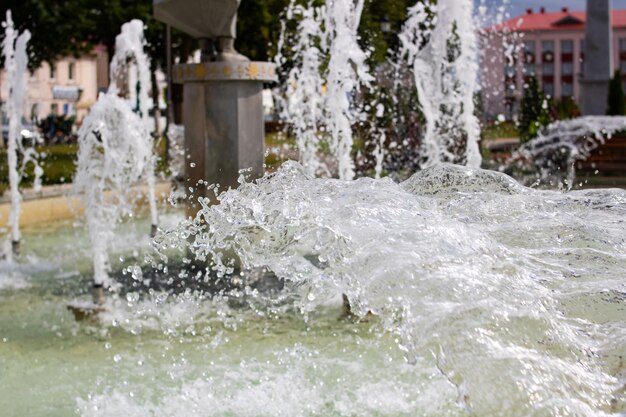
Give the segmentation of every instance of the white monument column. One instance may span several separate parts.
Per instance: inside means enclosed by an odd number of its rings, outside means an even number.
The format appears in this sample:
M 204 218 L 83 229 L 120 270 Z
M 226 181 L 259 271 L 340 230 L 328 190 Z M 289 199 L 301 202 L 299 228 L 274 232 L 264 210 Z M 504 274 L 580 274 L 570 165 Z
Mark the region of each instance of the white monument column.
M 611 13 L 611 0 L 587 0 L 587 7 L 586 30 L 583 71 L 581 83 L 582 91 L 582 111 L 584 115 L 606 115 L 609 83 L 614 69 L 612 55 L 613 47 Z

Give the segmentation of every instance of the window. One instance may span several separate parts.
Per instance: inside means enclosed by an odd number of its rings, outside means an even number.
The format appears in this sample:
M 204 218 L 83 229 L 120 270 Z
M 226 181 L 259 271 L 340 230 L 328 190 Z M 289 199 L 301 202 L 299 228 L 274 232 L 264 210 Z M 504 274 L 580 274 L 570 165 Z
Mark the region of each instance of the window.
M 535 74 L 535 65 L 533 64 L 525 64 L 524 67 L 524 74 L 528 76 L 536 75 Z
M 543 92 L 547 95 L 551 97 L 554 95 L 554 84 L 552 83 L 544 83 L 543 88 Z
M 30 114 L 31 120 L 37 120 L 39 116 L 39 103 L 33 103 L 31 107 L 31 111 Z
M 549 52 L 554 52 L 554 41 L 542 41 L 541 46 L 542 44 L 542 53 Z
M 561 53 L 564 54 L 570 54 L 574 52 L 573 50 L 574 48 L 574 44 L 572 40 L 562 40 L 561 43 Z
M 69 63 L 68 68 L 68 78 L 69 80 L 73 80 L 75 75 L 75 64 L 73 63 Z
M 58 115 L 58 103 L 52 103 L 51 105 L 51 109 L 50 111 L 52 115 Z
M 620 61 L 620 70 L 621 74 L 626 74 L 626 61 Z
M 622 52 L 626 52 L 626 38 L 620 38 L 619 41 L 619 51 Z
M 553 75 L 554 73 L 554 64 L 550 62 L 546 63 L 545 62 L 542 66 L 542 69 L 543 75 Z
M 515 85 L 513 84 L 508 84 L 506 88 L 506 96 L 509 97 L 513 97 L 515 94 Z
M 54 64 L 50 64 L 50 79 L 55 79 L 56 77 L 56 65 Z
M 515 77 L 516 73 L 516 68 L 512 65 L 506 65 L 505 68 L 505 76 L 509 78 L 511 78 Z
M 564 75 L 569 75 L 567 76 L 573 75 L 573 63 L 571 62 L 563 62 L 561 66 L 561 74 Z
M 509 102 L 505 103 L 505 108 L 506 116 L 507 120 L 511 120 L 515 112 L 513 111 L 515 110 L 513 102 Z
M 571 83 L 562 83 L 561 88 L 561 96 L 564 97 L 569 97 L 573 96 L 573 84 Z
M 526 41 L 525 40 L 524 45 L 525 52 L 534 54 L 535 52 L 535 41 Z

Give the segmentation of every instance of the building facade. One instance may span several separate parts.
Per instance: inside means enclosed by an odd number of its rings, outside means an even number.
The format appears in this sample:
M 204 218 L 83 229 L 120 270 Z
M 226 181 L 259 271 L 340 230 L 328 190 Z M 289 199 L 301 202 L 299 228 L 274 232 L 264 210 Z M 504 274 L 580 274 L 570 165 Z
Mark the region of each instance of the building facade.
M 44 63 L 32 73 L 28 74 L 27 83 L 28 94 L 23 114 L 27 120 L 42 119 L 50 115 L 60 115 L 75 116 L 79 122 L 86 116 L 91 106 L 96 102 L 99 92 L 105 90 L 108 86 L 108 54 L 105 47 L 98 45 L 89 53 L 77 58 L 71 57 L 61 58 L 52 65 Z M 3 69 L 0 73 L 0 102 L 5 103 L 8 96 L 8 88 L 6 73 Z
M 525 15 L 512 18 L 501 24 L 486 29 L 483 38 L 485 44 L 481 76 L 483 105 L 487 116 L 493 118 L 503 115 L 509 120 L 514 119 L 518 113 L 524 86 L 530 76 L 535 76 L 545 94 L 557 100 L 570 99 L 581 105 L 581 80 L 584 62 L 585 23 L 586 13 L 582 11 L 569 11 L 566 7 L 557 12 L 548 12 L 543 8 L 538 11 L 528 9 Z M 626 10 L 613 10 L 611 15 L 612 21 L 612 61 L 614 69 L 621 69 L 622 75 L 626 81 Z

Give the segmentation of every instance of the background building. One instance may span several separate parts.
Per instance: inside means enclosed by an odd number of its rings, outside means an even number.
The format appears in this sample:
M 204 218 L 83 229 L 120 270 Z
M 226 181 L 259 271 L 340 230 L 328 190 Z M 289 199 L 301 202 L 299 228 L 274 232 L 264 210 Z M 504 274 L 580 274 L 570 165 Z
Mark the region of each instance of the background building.
M 97 46 L 90 53 L 77 58 L 71 57 L 61 58 L 52 65 L 45 63 L 28 76 L 28 95 L 26 101 L 26 107 L 23 111 L 24 117 L 28 120 L 35 118 L 42 119 L 50 115 L 59 115 L 76 116 L 78 121 L 82 120 L 87 114 L 91 106 L 96 102 L 99 91 L 107 90 L 108 84 L 108 55 L 105 46 Z M 6 73 L 3 69 L 0 73 L 0 102 L 5 103 L 8 96 L 8 85 L 6 77 Z
M 584 63 L 584 46 L 586 13 L 582 11 L 569 11 L 566 7 L 557 12 L 548 12 L 543 7 L 539 11 L 527 10 L 526 14 L 512 18 L 502 24 L 486 29 L 484 38 L 485 44 L 481 78 L 483 87 L 482 96 L 485 112 L 492 117 L 502 114 L 508 119 L 514 118 L 518 111 L 525 81 L 532 75 L 536 76 L 545 94 L 555 99 L 571 99 L 580 105 L 581 101 L 580 80 Z M 621 68 L 623 77 L 626 77 L 626 10 L 612 10 L 613 45 L 612 50 L 615 69 Z

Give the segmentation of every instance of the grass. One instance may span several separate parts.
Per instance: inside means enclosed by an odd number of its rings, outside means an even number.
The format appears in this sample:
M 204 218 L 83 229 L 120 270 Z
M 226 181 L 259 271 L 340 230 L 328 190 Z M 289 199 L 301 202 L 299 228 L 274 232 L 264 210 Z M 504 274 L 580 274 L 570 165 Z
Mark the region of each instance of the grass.
M 482 130 L 482 135 L 484 140 L 491 140 L 503 138 L 518 138 L 519 134 L 516 127 L 514 123 L 510 122 L 502 122 L 484 126 Z
M 76 172 L 76 159 L 79 145 L 73 144 L 58 145 L 41 146 L 36 148 L 41 157 L 40 162 L 44 172 L 42 179 L 42 185 L 64 184 L 72 182 Z M 282 133 L 277 132 L 266 134 L 266 147 L 281 148 L 286 147 L 295 148 L 295 138 Z M 6 148 L 0 148 L 0 196 L 8 187 L 8 165 Z M 156 168 L 157 173 L 163 173 L 167 175 L 169 170 L 162 157 L 165 153 L 165 142 L 161 140 L 156 143 L 155 149 L 159 157 Z M 21 188 L 28 188 L 32 187 L 34 180 L 33 167 L 31 163 L 25 170 L 25 175 L 21 184 Z M 273 153 L 268 153 L 265 160 L 266 166 L 270 168 L 276 168 L 285 161 Z
M 41 155 L 40 164 L 44 171 L 42 179 L 42 184 L 47 185 L 68 183 L 72 181 L 76 171 L 75 162 L 77 149 L 77 145 L 67 145 L 54 145 L 37 147 L 36 150 Z M 0 149 L 0 193 L 3 193 L 8 187 L 8 165 L 6 148 Z M 22 187 L 32 187 L 34 181 L 33 164 L 28 164 L 25 170 L 24 177 L 22 181 Z

